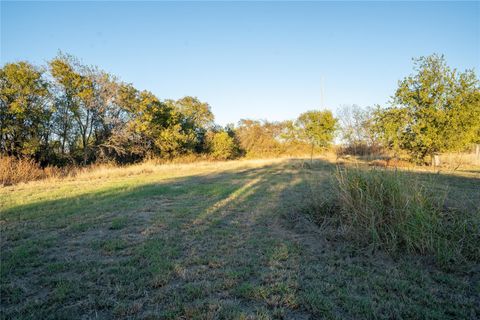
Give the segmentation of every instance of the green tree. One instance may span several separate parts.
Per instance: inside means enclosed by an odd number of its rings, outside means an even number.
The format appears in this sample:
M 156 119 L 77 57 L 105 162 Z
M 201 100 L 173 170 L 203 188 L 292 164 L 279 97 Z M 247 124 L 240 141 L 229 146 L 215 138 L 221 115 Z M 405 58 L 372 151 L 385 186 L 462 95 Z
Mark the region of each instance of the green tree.
M 312 110 L 301 114 L 296 121 L 296 127 L 298 128 L 299 136 L 308 142 L 311 146 L 311 160 L 312 162 L 314 148 L 315 146 L 322 147 L 328 147 L 333 141 L 335 132 L 337 129 L 337 119 L 335 119 L 331 111 L 327 110 L 323 111 Z
M 76 125 L 77 114 L 80 107 L 80 103 L 78 97 L 78 93 L 82 85 L 82 77 L 74 69 L 70 60 L 74 60 L 70 56 L 60 55 L 49 62 L 50 72 L 53 78 L 55 87 L 55 108 L 56 110 L 54 118 L 56 124 L 54 129 L 60 140 L 61 149 L 60 150 L 63 157 L 74 149 L 78 131 Z
M 225 160 L 234 158 L 237 149 L 234 138 L 229 135 L 228 132 L 222 131 L 218 132 L 213 132 L 209 142 L 210 146 L 210 154 L 216 159 Z
M 414 60 L 414 69 L 416 73 L 401 80 L 394 97 L 394 102 L 405 114 L 406 121 L 402 130 L 401 140 L 402 148 L 406 149 L 417 162 L 423 162 L 426 156 L 432 156 L 437 153 L 447 151 L 459 150 L 463 148 L 474 140 L 479 126 L 480 116 L 480 109 L 478 101 L 479 89 L 479 82 L 473 70 L 468 70 L 460 72 L 447 66 L 444 56 L 432 55 L 426 57 L 422 57 Z
M 77 138 L 80 140 L 81 148 L 82 160 L 84 164 L 86 163 L 90 152 L 89 144 L 98 112 L 94 108 L 95 95 L 93 79 L 87 75 L 86 67 L 82 65 L 74 57 L 61 54 L 50 62 L 50 71 L 61 93 L 61 98 L 57 100 L 61 112 L 64 117 L 59 118 L 60 133 L 62 137 L 62 153 L 65 153 L 65 144 L 70 139 L 70 147 L 74 149 Z M 69 130 L 71 134 L 69 138 Z
M 50 72 L 55 80 L 58 94 L 56 115 L 58 134 L 61 140 L 61 151 L 64 155 L 67 141 L 71 152 L 75 151 L 79 141 L 80 143 L 81 159 L 84 164 L 89 160 L 94 160 L 96 150 L 110 135 L 120 116 L 121 109 L 115 104 L 118 86 L 116 79 L 112 76 L 95 67 L 82 65 L 76 58 L 68 55 L 60 54 L 50 62 Z
M 406 108 L 392 107 L 383 109 L 378 106 L 372 112 L 372 122 L 370 129 L 375 137 L 376 140 L 380 142 L 382 146 L 393 151 L 396 158 L 403 147 L 404 131 L 408 122 L 408 116 Z
M 192 147 L 195 142 L 195 135 L 191 132 L 185 132 L 181 124 L 176 121 L 171 121 L 171 124 L 167 127 L 160 131 L 154 142 L 156 147 L 160 150 L 160 154 L 171 158 L 182 154 L 189 153 L 193 149 Z
M 182 133 L 190 139 L 193 135 L 195 140 L 188 140 L 188 144 L 183 147 L 199 152 L 205 151 L 205 135 L 208 130 L 214 126 L 214 116 L 208 103 L 202 102 L 196 97 L 187 96 L 177 100 L 168 100 L 164 102 L 175 111 L 175 113 L 179 115 L 178 120 L 182 128 Z
M 48 63 L 49 76 L 44 76 L 43 71 L 25 62 L 5 65 L 1 70 L 0 153 L 18 156 L 28 155 L 44 161 L 44 164 L 64 164 L 69 162 L 85 164 L 100 159 L 107 160 L 112 158 L 121 161 L 135 161 L 149 155 L 172 157 L 184 153 L 205 151 L 205 133 L 212 127 L 214 118 L 209 105 L 194 97 L 185 97 L 176 101 L 170 100 L 162 101 L 150 92 L 138 90 L 131 85 L 120 82 L 114 77 L 93 66 L 84 65 L 75 57 L 61 53 Z
M 50 107 L 50 95 L 47 81 L 43 78 L 43 72 L 37 68 L 26 62 L 19 62 L 17 63 L 9 63 L 0 68 L 0 153 L 17 157 L 26 156 L 38 156 L 40 150 L 47 147 L 49 136 L 49 124 L 51 112 Z
M 119 91 L 119 105 L 129 113 L 129 119 L 126 125 L 126 131 L 131 132 L 132 135 L 138 135 L 140 140 L 143 140 L 143 145 L 144 153 L 152 153 L 152 155 L 169 155 L 176 154 L 182 145 L 178 140 L 182 140 L 181 133 L 181 127 L 177 120 L 179 116 L 169 105 L 162 102 L 154 95 L 150 92 L 146 91 L 139 91 L 130 85 L 123 85 Z
M 203 129 L 207 129 L 213 125 L 214 116 L 208 103 L 202 102 L 196 97 L 186 96 L 174 102 L 175 109 L 184 116 L 184 120 L 190 124 L 195 128 Z
M 238 140 L 241 150 L 248 156 L 254 156 L 277 155 L 281 153 L 282 149 L 281 142 L 280 144 L 282 131 L 278 123 L 246 119 L 242 119 L 235 130 L 235 135 Z

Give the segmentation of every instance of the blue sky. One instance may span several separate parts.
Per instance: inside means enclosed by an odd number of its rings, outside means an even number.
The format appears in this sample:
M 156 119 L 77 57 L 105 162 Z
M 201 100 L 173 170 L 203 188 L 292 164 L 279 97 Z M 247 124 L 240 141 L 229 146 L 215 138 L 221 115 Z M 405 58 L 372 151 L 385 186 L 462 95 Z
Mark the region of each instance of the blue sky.
M 478 74 L 480 63 L 480 6 L 478 2 L 209 2 L 1 2 L 1 63 L 25 60 L 42 65 L 60 50 L 78 56 L 85 64 L 94 64 L 141 89 L 150 90 L 161 98 L 179 98 L 185 95 L 197 96 L 211 105 L 218 123 L 225 124 L 244 118 L 279 120 L 294 118 L 305 110 L 321 108 L 321 83 L 324 79 L 324 107 L 333 110 L 344 104 L 357 104 L 363 106 L 386 103 L 394 92 L 398 80 L 412 72 L 411 58 L 434 53 L 444 53 L 449 64 L 459 69 L 475 68 Z

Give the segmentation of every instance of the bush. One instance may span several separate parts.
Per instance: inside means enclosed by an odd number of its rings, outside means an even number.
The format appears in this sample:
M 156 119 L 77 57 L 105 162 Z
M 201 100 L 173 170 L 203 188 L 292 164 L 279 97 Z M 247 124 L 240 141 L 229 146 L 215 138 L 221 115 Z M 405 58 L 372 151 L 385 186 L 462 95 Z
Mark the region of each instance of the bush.
M 49 174 L 54 174 L 52 169 L 50 168 L 46 171 L 41 168 L 34 160 L 30 159 L 17 159 L 13 157 L 0 157 L 0 185 L 10 185 L 15 184 L 21 182 L 25 182 L 45 178 Z
M 62 178 L 70 176 L 74 176 L 83 171 L 88 171 L 100 165 L 91 165 L 87 167 L 69 166 L 59 167 L 53 166 L 49 166 L 42 168 L 40 164 L 32 159 L 26 158 L 22 158 L 18 159 L 14 157 L 0 156 L 0 186 L 5 186 L 17 184 L 23 182 L 52 178 Z
M 336 151 L 339 157 L 347 155 L 364 156 L 381 156 L 385 154 L 385 150 L 380 146 L 376 144 L 371 145 L 361 142 L 353 143 L 343 146 L 338 147 Z
M 225 160 L 234 158 L 236 153 L 236 147 L 235 142 L 233 138 L 229 136 L 227 132 L 215 132 L 211 138 L 210 145 L 211 156 L 216 159 Z
M 316 211 L 319 219 L 336 219 L 356 241 L 382 248 L 391 253 L 396 254 L 403 252 L 426 254 L 433 254 L 440 264 L 480 259 L 480 248 L 476 245 L 480 240 L 480 231 L 479 214 L 469 215 L 465 213 L 446 210 L 440 198 L 429 193 L 423 184 L 410 173 L 383 169 L 340 168 L 336 170 L 334 192 L 328 201 L 321 201 Z

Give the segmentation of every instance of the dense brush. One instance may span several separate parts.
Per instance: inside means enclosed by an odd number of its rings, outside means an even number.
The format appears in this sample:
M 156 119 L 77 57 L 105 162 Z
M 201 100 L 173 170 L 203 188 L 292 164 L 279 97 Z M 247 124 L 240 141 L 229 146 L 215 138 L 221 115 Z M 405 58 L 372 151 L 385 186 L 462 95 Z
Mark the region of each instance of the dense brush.
M 407 172 L 375 168 L 371 169 L 338 167 L 334 175 L 334 182 L 333 193 L 328 197 L 328 201 L 315 201 L 316 205 L 317 219 L 332 219 L 340 223 L 356 241 L 365 244 L 372 244 L 394 254 L 405 252 L 425 254 L 433 254 L 441 264 L 480 259 L 480 251 L 477 244 L 480 240 L 480 227 L 478 213 L 466 213 L 450 210 L 443 204 L 442 197 L 429 191 L 424 183 Z M 331 212 L 334 207 L 336 212 Z

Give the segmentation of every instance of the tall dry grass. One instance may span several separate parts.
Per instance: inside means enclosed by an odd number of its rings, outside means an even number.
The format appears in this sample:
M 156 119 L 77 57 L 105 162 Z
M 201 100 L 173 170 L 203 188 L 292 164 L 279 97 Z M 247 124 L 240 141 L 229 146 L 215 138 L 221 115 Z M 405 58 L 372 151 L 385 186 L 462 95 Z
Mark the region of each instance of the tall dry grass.
M 468 166 L 480 166 L 480 159 L 474 152 L 470 153 L 461 152 L 457 153 L 445 153 L 440 156 L 441 166 L 453 170 Z
M 185 173 L 202 170 L 226 170 L 243 165 L 248 166 L 266 165 L 272 163 L 285 160 L 281 158 L 277 159 L 253 159 L 249 160 L 243 159 L 226 161 L 216 160 L 206 156 L 190 155 L 169 159 L 155 158 L 147 159 L 139 163 L 126 165 L 120 165 L 113 163 L 102 163 L 85 166 L 51 167 L 42 168 L 32 160 L 18 159 L 11 157 L 0 157 L 0 186 L 8 186 L 32 181 L 43 180 L 47 183 L 57 180 L 94 180 L 112 178 L 116 178 L 146 174 L 151 174 L 178 171 L 181 171 Z
M 13 157 L 0 157 L 0 185 L 9 185 L 16 184 L 22 182 L 37 180 L 59 175 L 59 172 L 53 167 L 49 167 L 44 169 L 39 166 L 34 160 L 30 159 L 17 159 Z
M 48 179 L 62 179 L 108 170 L 116 166 L 113 164 L 95 164 L 83 167 L 75 166 L 70 166 L 60 167 L 50 166 L 43 168 L 32 159 L 19 159 L 12 157 L 4 157 L 0 157 L 0 186 L 5 186 L 14 185 L 20 183 L 24 183 L 32 181 Z
M 328 221 L 338 223 L 349 237 L 362 244 L 381 248 L 395 255 L 405 252 L 432 255 L 443 266 L 455 265 L 466 260 L 480 261 L 480 211 L 475 213 L 448 210 L 444 205 L 444 197 L 430 192 L 428 187 L 412 173 L 394 170 L 374 168 L 357 168 L 344 166 L 337 168 L 333 178 L 332 192 L 327 198 L 323 195 L 316 195 L 319 199 L 312 201 L 313 211 L 319 221 Z

